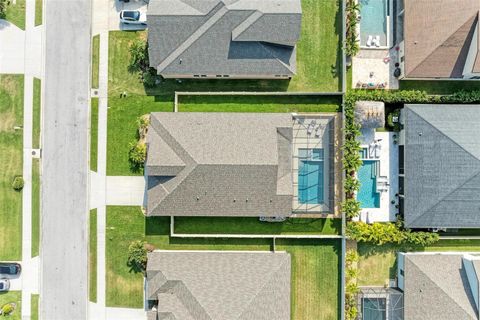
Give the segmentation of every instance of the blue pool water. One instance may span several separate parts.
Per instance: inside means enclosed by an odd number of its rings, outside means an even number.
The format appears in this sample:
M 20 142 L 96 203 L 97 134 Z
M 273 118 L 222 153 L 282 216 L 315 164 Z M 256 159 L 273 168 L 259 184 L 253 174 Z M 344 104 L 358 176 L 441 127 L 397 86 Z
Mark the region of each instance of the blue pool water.
M 361 46 L 366 46 L 368 40 L 369 34 L 375 38 L 378 34 L 380 37 L 380 46 L 387 46 L 387 14 L 389 10 L 388 7 L 388 0 L 360 0 L 360 13 L 361 17 L 360 24 L 360 32 Z
M 299 203 L 306 204 L 320 204 L 324 202 L 324 172 L 323 168 L 324 164 L 324 149 L 299 149 L 299 159 L 298 182 L 298 191 Z
M 357 194 L 357 200 L 360 202 L 361 208 L 380 208 L 380 194 L 376 192 L 376 161 L 368 160 L 364 160 L 363 163 L 358 172 L 358 177 L 360 184 L 360 188 Z

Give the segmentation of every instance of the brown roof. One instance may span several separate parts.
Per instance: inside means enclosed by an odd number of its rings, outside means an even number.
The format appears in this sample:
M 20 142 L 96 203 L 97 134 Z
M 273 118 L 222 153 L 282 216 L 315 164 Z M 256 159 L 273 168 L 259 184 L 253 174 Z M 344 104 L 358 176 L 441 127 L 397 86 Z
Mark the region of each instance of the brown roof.
M 405 73 L 407 78 L 461 78 L 475 28 L 478 28 L 478 15 L 480 8 L 480 0 L 405 0 L 405 17 L 404 26 L 405 48 Z M 480 63 L 477 58 L 476 67 L 480 67 Z

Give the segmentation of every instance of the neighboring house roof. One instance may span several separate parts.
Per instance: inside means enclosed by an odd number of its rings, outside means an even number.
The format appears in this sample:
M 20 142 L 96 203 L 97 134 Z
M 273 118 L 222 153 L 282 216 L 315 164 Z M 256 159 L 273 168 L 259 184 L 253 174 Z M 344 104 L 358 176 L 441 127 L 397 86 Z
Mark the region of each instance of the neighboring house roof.
M 169 251 L 155 251 L 148 254 L 146 296 L 147 300 L 158 300 L 158 306 L 157 311 L 159 320 L 169 319 L 186 320 L 247 320 L 251 319 L 262 320 L 285 320 L 290 319 L 290 293 L 291 259 L 289 254 L 284 252 L 257 252 Z
M 152 113 L 147 139 L 148 147 L 146 170 L 148 177 L 148 198 L 147 215 L 224 216 L 285 216 L 291 214 L 293 193 L 292 176 L 292 154 L 293 122 L 291 114 L 215 113 L 193 113 Z
M 480 105 L 406 105 L 403 111 L 404 115 L 405 144 L 404 148 L 405 174 L 404 191 L 405 199 L 404 216 L 406 228 L 480 228 L 480 138 Z
M 463 254 L 406 254 L 404 268 L 404 318 L 410 320 L 428 320 L 449 319 L 478 320 L 478 312 L 468 280 L 467 273 L 462 261 Z
M 464 69 L 474 32 L 479 29 L 478 16 L 480 8 L 480 1 L 476 0 L 405 0 L 404 25 L 405 57 L 405 77 L 410 78 L 462 78 Z
M 296 43 L 300 36 L 302 11 L 300 0 L 201 0 L 150 0 L 147 16 L 148 25 L 149 51 L 150 66 L 156 68 L 159 74 L 168 75 L 268 75 L 293 75 L 296 71 Z

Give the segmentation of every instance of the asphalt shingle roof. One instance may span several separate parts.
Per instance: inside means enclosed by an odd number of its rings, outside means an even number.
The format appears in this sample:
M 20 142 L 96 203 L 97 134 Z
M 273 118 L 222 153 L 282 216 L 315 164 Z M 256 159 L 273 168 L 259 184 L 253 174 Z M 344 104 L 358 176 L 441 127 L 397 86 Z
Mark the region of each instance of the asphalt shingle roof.
M 149 182 L 147 215 L 226 216 L 285 216 L 291 214 L 293 193 L 292 174 L 292 154 L 293 122 L 291 114 L 214 113 L 152 113 L 147 139 L 148 147 L 146 167 Z
M 249 319 L 264 320 L 285 320 L 290 319 L 290 285 L 291 263 L 290 254 L 283 252 L 218 252 L 156 251 L 148 254 L 147 275 L 147 300 L 158 300 L 158 313 L 159 319 L 195 320 L 245 320 Z
M 296 71 L 296 43 L 300 37 L 301 21 L 301 7 L 300 0 L 266 0 L 262 1 L 242 0 L 151 0 L 148 8 L 147 19 L 149 27 L 149 53 L 150 65 L 157 69 L 158 73 L 165 76 L 186 75 L 221 75 L 256 76 L 293 75 Z
M 410 228 L 480 228 L 480 138 L 480 105 L 407 105 L 404 110 L 405 120 L 405 207 L 404 211 L 405 225 Z
M 437 254 L 433 255 L 427 254 L 405 254 L 404 307 L 404 318 L 410 320 L 438 320 L 449 319 L 476 320 L 478 319 L 475 303 L 468 282 L 467 276 L 462 265 L 462 254 Z

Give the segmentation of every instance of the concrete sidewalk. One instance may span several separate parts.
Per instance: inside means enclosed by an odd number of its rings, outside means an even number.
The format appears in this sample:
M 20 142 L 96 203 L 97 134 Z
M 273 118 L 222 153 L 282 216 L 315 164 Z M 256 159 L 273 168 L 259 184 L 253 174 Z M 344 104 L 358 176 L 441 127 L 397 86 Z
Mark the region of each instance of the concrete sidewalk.
M 5 74 L 21 74 L 25 73 L 25 31 L 19 28 L 6 20 L 0 19 L 0 73 Z M 28 1 L 27 6 L 28 8 Z

